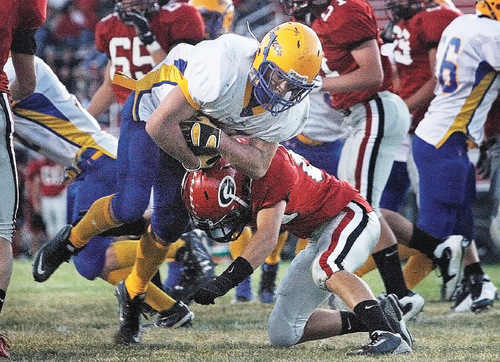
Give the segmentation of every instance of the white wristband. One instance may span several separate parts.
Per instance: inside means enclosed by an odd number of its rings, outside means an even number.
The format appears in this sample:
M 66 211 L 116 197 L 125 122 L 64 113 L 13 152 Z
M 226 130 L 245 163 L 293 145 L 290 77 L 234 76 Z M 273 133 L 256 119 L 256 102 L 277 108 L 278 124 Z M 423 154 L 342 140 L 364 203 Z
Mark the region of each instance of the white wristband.
M 185 166 L 183 162 L 182 165 L 186 170 L 186 171 L 190 172 L 194 172 L 200 170 L 202 165 L 201 159 L 199 157 L 195 157 L 197 158 L 199 162 L 199 166 L 196 168 L 191 169 Z
M 154 42 L 146 46 L 147 49 L 150 54 L 154 53 L 154 52 L 162 49 L 160 44 L 155 40 Z

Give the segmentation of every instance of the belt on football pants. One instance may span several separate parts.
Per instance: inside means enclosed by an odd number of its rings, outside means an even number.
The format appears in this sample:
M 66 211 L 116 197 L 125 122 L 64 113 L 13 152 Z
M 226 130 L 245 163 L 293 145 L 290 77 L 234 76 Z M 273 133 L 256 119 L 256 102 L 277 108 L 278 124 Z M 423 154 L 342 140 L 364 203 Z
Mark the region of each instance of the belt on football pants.
M 302 134 L 298 134 L 296 137 L 299 141 L 310 146 L 318 146 L 324 144 L 324 142 L 322 141 L 314 140 L 308 137 L 301 133 Z
M 82 147 L 77 153 L 75 157 L 75 163 L 78 164 L 81 160 L 85 159 L 89 159 L 96 160 L 105 154 L 101 151 L 95 148 L 89 147 L 88 148 Z

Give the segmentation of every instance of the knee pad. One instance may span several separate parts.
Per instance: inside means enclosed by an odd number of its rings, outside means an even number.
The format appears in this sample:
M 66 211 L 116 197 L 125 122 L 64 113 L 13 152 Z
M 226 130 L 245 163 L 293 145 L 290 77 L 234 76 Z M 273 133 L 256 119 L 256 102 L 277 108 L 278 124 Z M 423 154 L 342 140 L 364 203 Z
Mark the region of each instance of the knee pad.
M 305 322 L 302 328 L 295 328 L 287 322 L 288 318 L 280 313 L 274 308 L 269 318 L 268 323 L 268 337 L 272 345 L 276 347 L 290 347 L 298 343 L 303 333 Z

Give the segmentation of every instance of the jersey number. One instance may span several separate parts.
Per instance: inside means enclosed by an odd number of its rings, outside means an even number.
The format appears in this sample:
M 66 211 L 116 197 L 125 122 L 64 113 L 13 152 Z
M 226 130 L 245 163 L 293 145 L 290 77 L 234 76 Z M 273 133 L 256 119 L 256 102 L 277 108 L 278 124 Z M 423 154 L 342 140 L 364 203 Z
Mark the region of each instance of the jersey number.
M 407 29 L 402 29 L 397 25 L 393 27 L 394 38 L 395 36 L 396 47 L 394 53 L 394 58 L 396 62 L 404 65 L 408 65 L 412 64 L 411 54 L 410 39 L 410 34 Z
M 324 22 L 326 22 L 333 12 L 334 11 L 334 7 L 333 5 L 329 5 L 325 11 L 321 14 L 321 17 Z M 346 0 L 338 0 L 336 1 L 338 6 L 342 6 L 342 5 L 346 4 Z
M 154 66 L 154 62 L 151 55 L 141 55 L 141 49 L 142 43 L 137 36 L 133 38 L 132 43 L 128 37 L 116 37 L 111 39 L 109 46 L 112 65 L 110 71 L 110 76 L 113 77 L 117 67 L 121 67 L 121 69 L 125 74 L 133 77 L 136 79 L 140 79 L 146 74 L 141 71 L 137 71 L 132 76 L 131 71 L 131 64 L 136 67 L 141 67 L 148 64 L 152 69 Z M 119 53 L 123 54 L 131 50 L 131 61 L 124 55 L 118 55 Z M 121 48 L 122 52 L 118 52 Z
M 322 170 L 310 164 L 300 155 L 290 150 L 288 150 L 288 152 L 294 161 L 298 166 L 302 167 L 302 170 L 312 179 L 317 182 L 320 182 L 324 180 Z
M 458 87 L 457 80 L 457 69 L 456 60 L 459 54 L 461 42 L 459 38 L 452 38 L 447 46 L 444 54 L 444 58 L 441 63 L 439 71 L 439 75 L 438 79 L 444 93 L 451 93 L 455 91 Z

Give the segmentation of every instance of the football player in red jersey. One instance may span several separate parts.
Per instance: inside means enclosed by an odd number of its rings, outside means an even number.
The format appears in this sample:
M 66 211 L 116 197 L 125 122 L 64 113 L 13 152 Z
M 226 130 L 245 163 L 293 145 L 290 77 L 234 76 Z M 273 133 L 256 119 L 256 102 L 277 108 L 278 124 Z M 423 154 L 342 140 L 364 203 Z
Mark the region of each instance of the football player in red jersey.
M 0 140 L 0 174 L 1 180 L 0 189 L 3 199 L 0 208 L 0 312 L 3 306 L 12 271 L 13 256 L 12 251 L 12 237 L 19 199 L 16 167 L 13 142 L 13 120 L 9 104 L 10 100 L 19 100 L 28 96 L 34 91 L 36 83 L 34 56 L 36 50 L 35 33 L 44 23 L 46 16 L 47 0 L 5 0 L 0 7 L 0 16 L 2 20 L 0 24 L 0 73 L 0 132 L 2 136 Z M 9 57 L 10 51 L 16 73 L 20 75 L 9 87 L 8 80 L 3 68 Z M 0 357 L 9 358 L 8 348 L 10 344 L 8 339 L 0 333 Z
M 141 343 L 141 310 L 148 283 L 157 271 L 170 247 L 189 225 L 189 218 L 181 200 L 180 187 L 185 171 L 211 167 L 217 158 L 214 153 L 223 155 L 242 171 L 255 178 L 262 177 L 266 172 L 279 143 L 299 133 L 307 119 L 308 97 L 320 68 L 322 59 L 321 45 L 315 32 L 303 24 L 287 22 L 270 30 L 261 42 L 233 34 L 225 34 L 214 40 L 205 40 L 196 45 L 180 44 L 172 49 L 164 60 L 141 80 L 133 81 L 125 77 L 114 78 L 135 90 L 126 101 L 122 115 L 122 129 L 118 146 L 117 161 L 119 166 L 117 192 L 94 202 L 85 215 L 74 228 L 70 225 L 41 249 L 34 259 L 33 277 L 39 282 L 45 282 L 61 264 L 84 247 L 94 235 L 142 217 L 150 199 L 150 194 L 139 193 L 147 186 L 149 191 L 154 184 L 154 203 L 151 227 L 141 238 L 138 254 L 133 268 L 126 280 L 118 283 L 116 290 L 121 316 L 117 338 L 126 343 Z M 249 137 L 249 144 L 241 144 L 231 137 L 243 133 Z M 221 128 L 207 123 L 209 118 L 213 119 Z
M 194 295 L 195 302 L 206 305 L 214 303 L 214 299 L 225 294 L 259 267 L 276 245 L 282 228 L 302 238 L 311 238 L 309 245 L 293 259 L 277 291 L 278 296 L 268 323 L 268 332 L 271 343 L 276 346 L 287 347 L 304 342 L 348 333 L 369 331 L 371 342 L 355 353 L 360 354 L 395 354 L 411 352 L 412 337 L 401 317 L 402 313 L 397 298 L 393 295 L 384 300 L 382 310 L 368 286 L 352 273 L 362 265 L 377 242 L 380 231 L 380 224 L 377 216 L 367 201 L 350 185 L 309 164 L 303 157 L 279 146 L 266 175 L 259 179 L 250 179 L 235 169 L 223 157 L 213 168 L 189 173 L 184 177 L 182 197 L 195 226 L 205 231 L 218 242 L 226 242 L 239 235 L 247 223 L 257 229 L 240 255 L 220 276 L 202 283 Z M 318 308 L 332 292 L 341 297 L 355 313 Z
M 160 7 L 157 2 L 150 0 L 117 0 L 114 13 L 102 19 L 96 26 L 95 37 L 96 48 L 107 56 L 108 60 L 103 83 L 92 98 L 87 109 L 95 118 L 107 110 L 112 103 L 116 101 L 123 104 L 131 92 L 123 87 L 113 86 L 112 79 L 117 72 L 121 72 L 134 79 L 140 79 L 146 74 L 157 64 L 163 60 L 172 47 L 179 43 L 195 44 L 204 39 L 204 22 L 198 10 L 187 4 L 174 2 Z
M 399 85 L 398 93 L 404 100 L 412 115 L 412 124 L 406 140 L 400 146 L 387 183 L 381 198 L 380 204 L 383 213 L 397 237 L 402 238 L 403 233 L 399 216 L 392 213 L 399 211 L 409 188 L 411 179 L 414 189 L 418 190 L 418 181 L 416 175 L 416 169 L 409 158 L 411 154 L 409 147 L 410 143 L 410 138 L 416 126 L 423 116 L 434 95 L 433 91 L 436 83 L 433 73 L 436 57 L 436 51 L 443 29 L 462 12 L 452 9 L 445 5 L 440 6 L 433 1 L 415 0 L 387 0 L 384 6 L 391 11 L 393 27 L 390 34 L 394 41 L 389 47 L 392 51 L 392 56 L 397 70 Z M 401 257 L 406 258 L 413 253 L 404 269 L 405 280 L 409 288 L 413 288 L 430 273 L 434 266 L 431 260 L 421 253 L 417 253 L 415 249 L 400 248 Z M 417 234 L 419 238 L 431 236 L 423 232 Z M 363 268 L 358 275 L 368 272 L 371 268 Z M 410 173 L 406 168 L 413 166 Z
M 373 251 L 373 256 L 382 278 L 387 293 L 394 294 L 399 298 L 410 297 L 423 298 L 408 289 L 404 280 L 398 254 L 396 238 L 381 213 L 379 206 L 380 197 L 387 181 L 396 152 L 410 126 L 410 119 L 408 109 L 402 99 L 392 91 L 392 71 L 389 59 L 380 53 L 381 41 L 375 14 L 371 5 L 366 0 L 310 0 L 306 1 L 287 1 L 288 6 L 294 16 L 307 22 L 312 22 L 312 27 L 318 35 L 323 46 L 325 57 L 322 68 L 322 77 L 318 79 L 318 85 L 322 90 L 329 91 L 331 104 L 344 113 L 344 125 L 349 129 L 350 133 L 343 147 L 338 168 L 338 177 L 353 184 L 373 207 L 380 219 L 381 227 L 380 239 Z

